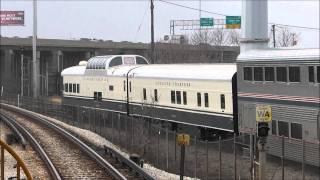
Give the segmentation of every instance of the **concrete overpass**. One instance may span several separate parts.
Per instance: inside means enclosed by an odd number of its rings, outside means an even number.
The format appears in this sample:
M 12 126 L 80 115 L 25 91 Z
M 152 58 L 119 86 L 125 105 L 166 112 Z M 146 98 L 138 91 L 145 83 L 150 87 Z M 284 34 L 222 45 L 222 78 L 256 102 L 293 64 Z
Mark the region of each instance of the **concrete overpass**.
M 143 43 L 119 42 L 86 39 L 76 40 L 42 39 L 38 39 L 37 44 L 37 53 L 39 57 L 40 87 L 40 92 L 41 96 L 59 95 L 61 90 L 61 79 L 60 74 L 63 69 L 72 66 L 77 65 L 80 60 L 86 60 L 93 56 L 99 55 L 116 54 L 138 54 L 149 58 L 149 44 Z M 5 94 L 22 94 L 28 97 L 32 95 L 31 81 L 32 63 L 32 38 L 14 38 L 0 37 L 0 87 L 3 87 Z M 164 44 L 156 43 L 156 63 L 204 63 L 227 62 L 235 62 L 236 58 L 239 53 L 239 47 L 217 47 L 206 45 L 196 46 L 190 45 L 168 44 Z

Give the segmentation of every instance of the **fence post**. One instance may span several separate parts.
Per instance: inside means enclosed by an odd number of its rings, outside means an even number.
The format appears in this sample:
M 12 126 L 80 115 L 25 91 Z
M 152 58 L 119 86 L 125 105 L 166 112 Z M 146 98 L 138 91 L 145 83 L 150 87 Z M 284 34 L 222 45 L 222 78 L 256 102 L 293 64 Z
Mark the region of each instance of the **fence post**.
M 195 180 L 197 177 L 197 136 L 195 136 Z
M 175 162 L 176 160 L 176 147 L 177 141 L 176 143 L 177 140 L 176 135 L 176 131 L 174 131 L 174 150 L 175 156 L 174 155 L 175 158 Z
M 133 118 L 131 115 L 131 133 L 132 131 L 131 140 L 131 146 L 133 152 L 134 138 L 134 129 Z
M 208 180 L 208 167 L 209 163 L 207 162 L 209 161 L 208 158 L 209 160 L 208 153 L 208 140 L 206 140 L 206 180 Z
M 302 180 L 306 179 L 305 178 L 305 143 L 303 139 L 302 141 Z
M 113 114 L 115 113 L 111 112 L 111 119 L 112 123 L 111 121 L 112 126 L 112 130 L 111 128 L 112 131 L 111 136 L 113 137 L 111 137 L 113 144 L 114 142 L 114 127 Z
M 219 136 L 219 180 L 221 180 L 221 174 L 222 166 L 221 151 L 221 136 Z
M 120 123 L 121 119 L 121 115 L 122 114 L 118 113 L 118 145 L 121 146 L 121 136 L 120 131 L 121 121 Z
M 168 127 L 166 127 L 166 146 L 167 144 L 166 153 L 166 167 L 168 171 L 169 168 L 169 146 L 168 131 Z
M 237 174 L 236 159 L 236 134 L 234 134 L 234 180 L 238 179 L 237 178 Z
M 281 159 L 282 173 L 282 180 L 284 180 L 284 160 L 285 150 L 284 147 L 285 149 L 284 144 L 285 144 L 284 141 L 284 136 L 282 136 L 282 152 Z
M 160 144 L 159 146 L 160 140 L 160 127 L 158 130 L 157 143 L 157 164 L 160 168 L 159 163 L 159 148 Z
M 250 151 L 250 159 L 251 167 L 250 172 L 251 176 L 251 180 L 254 180 L 254 158 L 253 151 L 254 153 L 253 148 L 254 148 L 253 141 L 253 136 L 251 132 L 250 134 L 250 147 L 249 145 Z

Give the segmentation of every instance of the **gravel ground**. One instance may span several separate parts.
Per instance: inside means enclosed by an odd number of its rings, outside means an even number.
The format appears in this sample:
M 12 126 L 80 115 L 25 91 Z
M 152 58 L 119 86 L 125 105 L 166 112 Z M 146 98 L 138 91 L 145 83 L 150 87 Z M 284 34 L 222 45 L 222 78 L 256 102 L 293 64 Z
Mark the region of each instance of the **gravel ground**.
M 49 176 L 48 172 L 44 164 L 40 158 L 39 158 L 37 153 L 36 153 L 28 144 L 24 150 L 20 144 L 10 144 L 11 148 L 23 159 L 28 169 L 35 180 L 40 179 L 50 179 Z M 13 167 L 16 165 L 16 161 L 6 150 L 5 153 L 5 179 L 7 179 L 10 177 L 15 177 L 16 175 L 16 168 Z M 12 134 L 12 131 L 2 122 L 0 122 L 0 139 L 6 142 L 6 138 L 7 134 Z M 25 176 L 22 169 L 21 170 L 21 178 L 25 178 Z
M 86 141 L 90 141 L 97 146 L 104 147 L 102 146 L 107 146 L 112 148 L 116 150 L 128 158 L 129 154 L 125 152 L 124 152 L 117 146 L 112 143 L 101 136 L 88 130 L 81 129 L 67 124 L 53 118 L 48 117 L 40 114 L 29 111 L 30 112 L 44 118 L 57 124 L 63 127 L 69 131 L 77 134 L 82 138 L 86 140 Z M 149 164 L 145 163 L 144 165 L 144 169 L 157 180 L 178 180 L 180 177 L 177 175 L 165 172 L 165 171 L 158 169 Z M 189 180 L 194 179 L 196 178 L 184 177 L 184 179 Z

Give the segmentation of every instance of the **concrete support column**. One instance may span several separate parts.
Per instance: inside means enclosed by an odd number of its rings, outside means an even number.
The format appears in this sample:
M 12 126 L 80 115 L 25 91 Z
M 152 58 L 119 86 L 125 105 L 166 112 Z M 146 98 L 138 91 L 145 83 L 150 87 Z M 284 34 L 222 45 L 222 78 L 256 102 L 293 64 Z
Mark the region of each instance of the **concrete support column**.
M 1 58 L 1 73 L 2 85 L 0 86 L 3 86 L 3 95 L 7 95 L 14 92 L 14 84 L 15 86 L 14 79 L 12 73 L 12 62 L 14 57 L 14 53 L 12 49 L 7 49 L 5 50 L 4 51 L 4 55 L 2 60 Z M 2 87 L 0 87 L 0 91 L 1 89 Z
M 48 63 L 49 68 L 48 69 L 48 92 L 49 96 L 52 95 L 58 95 L 60 94 L 62 81 L 61 75 L 61 71 L 64 69 L 63 64 L 63 53 L 61 50 L 51 51 L 52 57 Z
M 33 63 L 32 70 L 32 74 L 33 78 L 32 79 L 33 97 L 39 97 L 40 93 L 40 79 L 41 81 L 40 76 L 40 51 L 37 51 L 36 54 L 36 62 L 31 62 Z

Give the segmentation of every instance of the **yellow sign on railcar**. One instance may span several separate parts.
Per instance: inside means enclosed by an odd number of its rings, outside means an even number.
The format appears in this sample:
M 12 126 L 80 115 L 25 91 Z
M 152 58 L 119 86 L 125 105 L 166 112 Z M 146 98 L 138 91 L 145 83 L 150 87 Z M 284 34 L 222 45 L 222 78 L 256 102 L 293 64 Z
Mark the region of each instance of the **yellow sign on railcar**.
M 271 122 L 272 120 L 272 109 L 270 105 L 260 105 L 256 106 L 256 121 L 259 122 Z
M 178 133 L 177 138 L 178 145 L 182 146 L 183 145 L 187 145 L 187 147 L 190 143 L 190 135 L 186 134 L 179 134 Z

